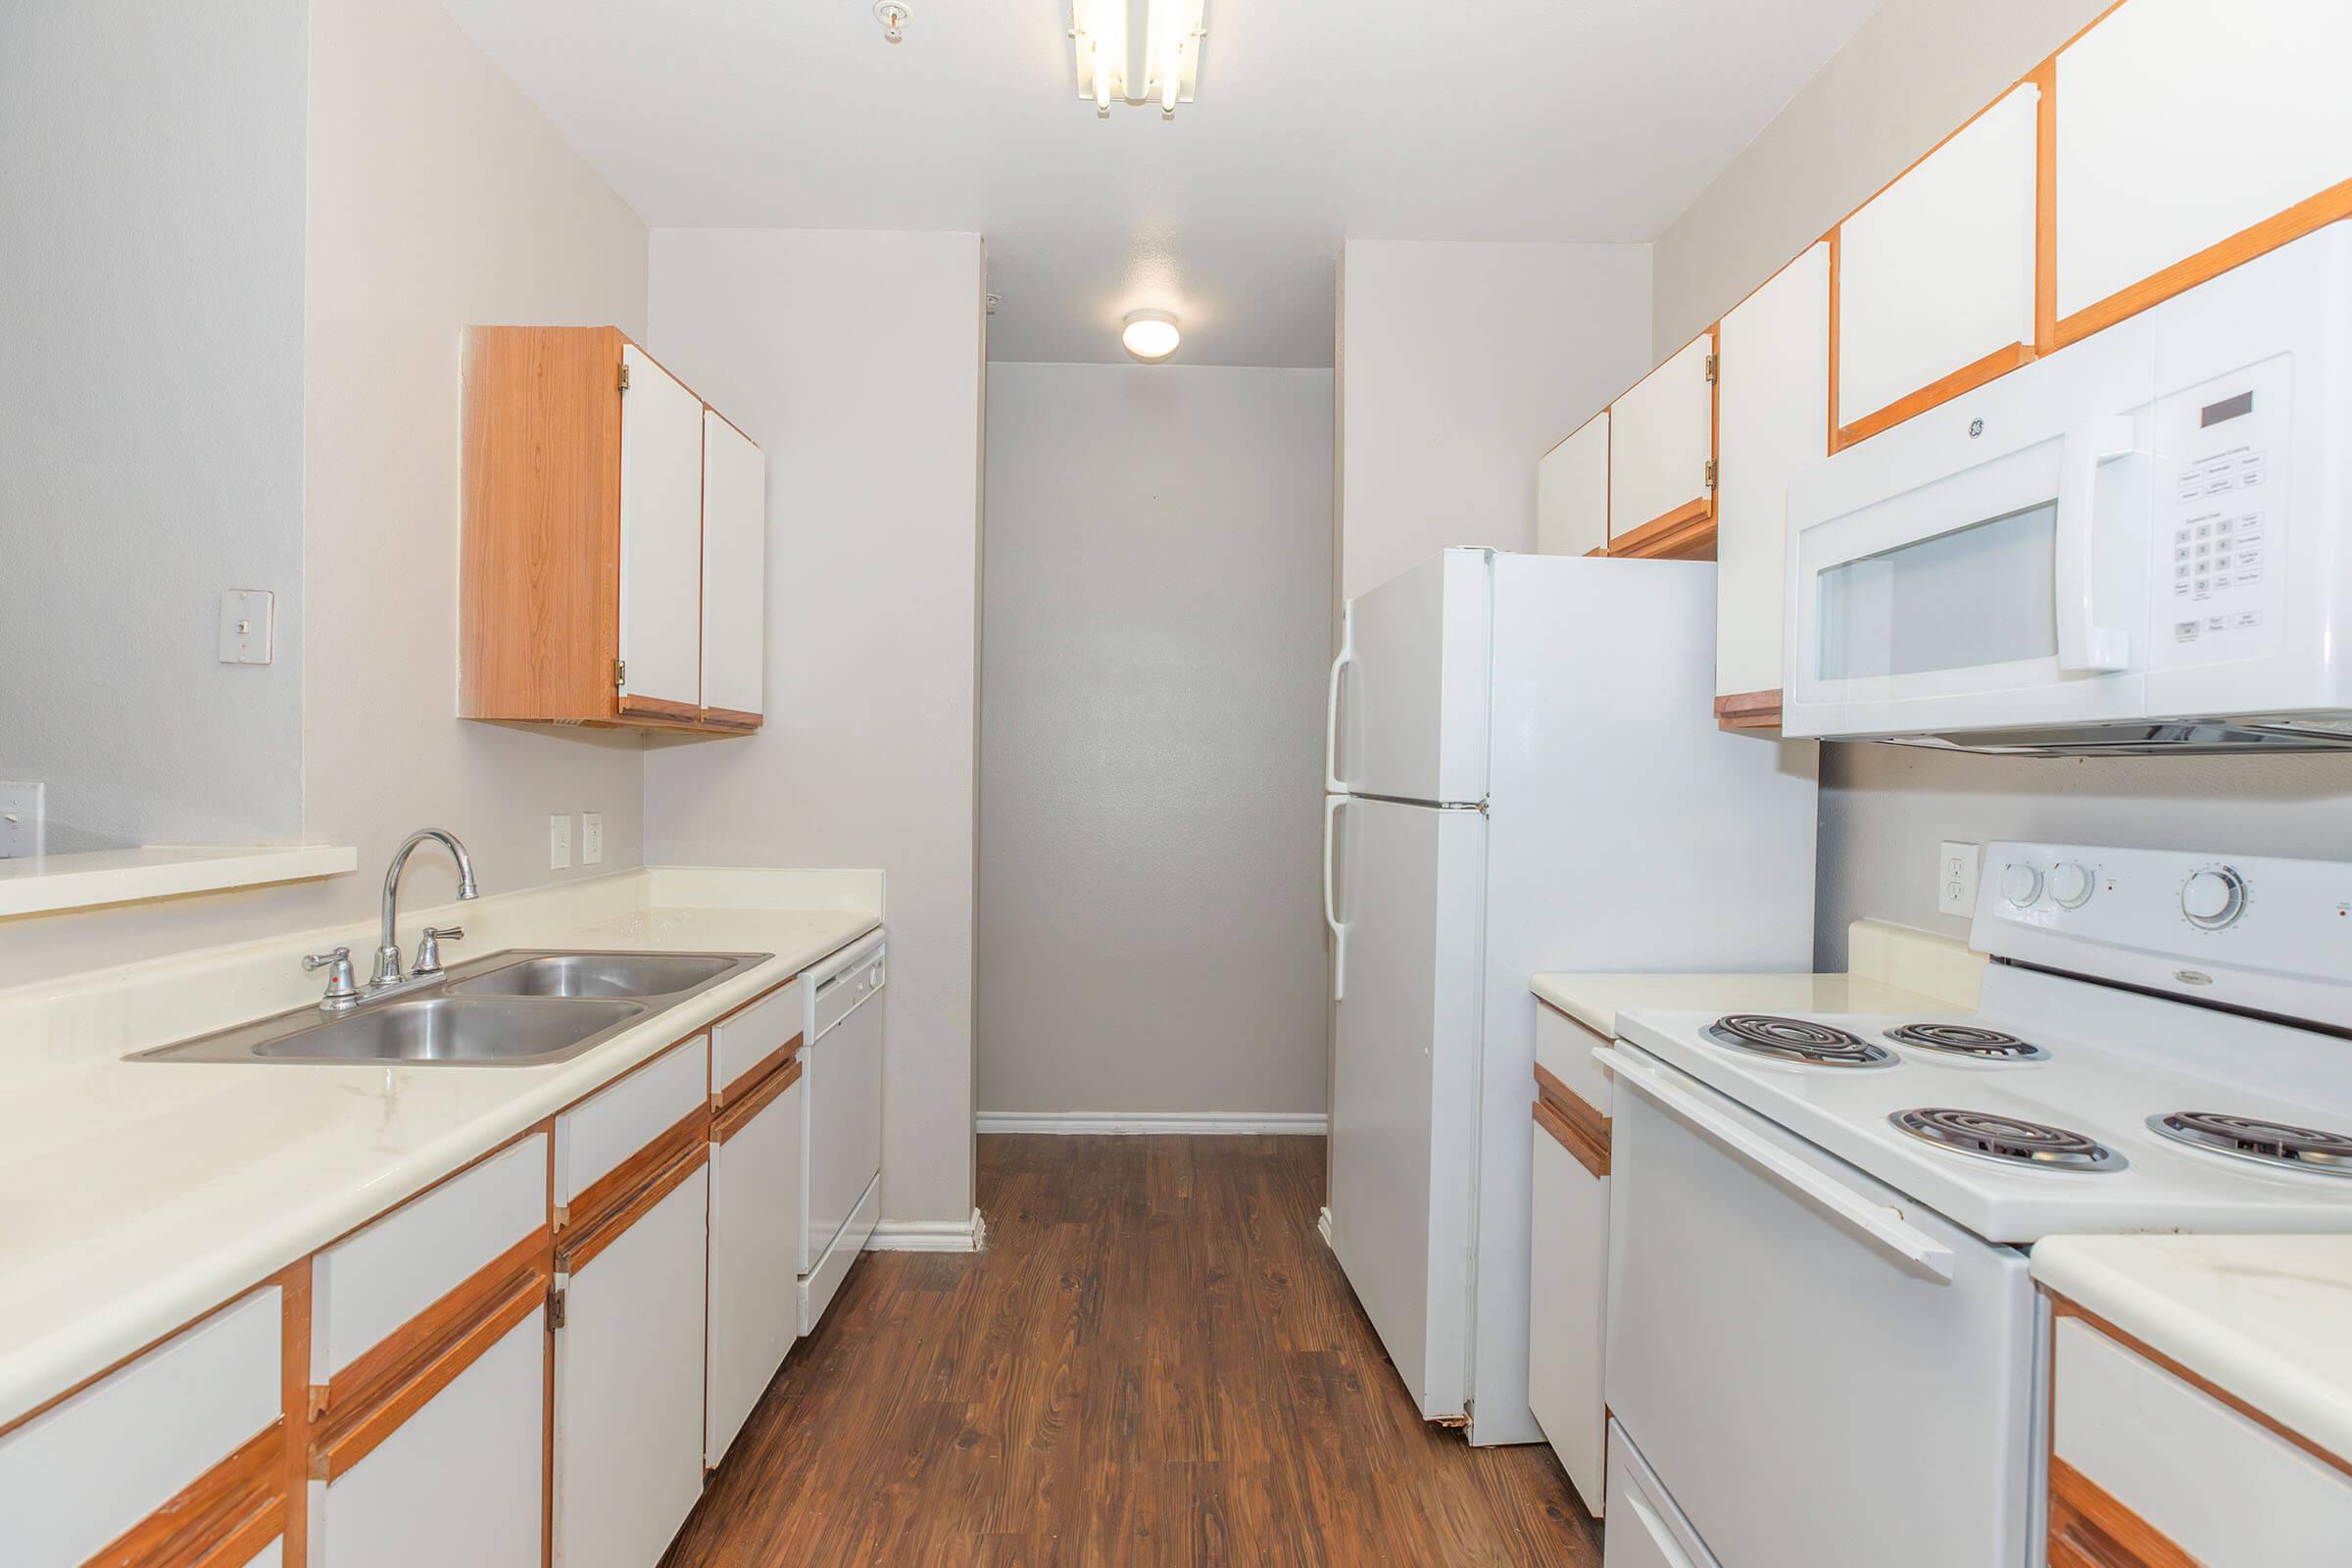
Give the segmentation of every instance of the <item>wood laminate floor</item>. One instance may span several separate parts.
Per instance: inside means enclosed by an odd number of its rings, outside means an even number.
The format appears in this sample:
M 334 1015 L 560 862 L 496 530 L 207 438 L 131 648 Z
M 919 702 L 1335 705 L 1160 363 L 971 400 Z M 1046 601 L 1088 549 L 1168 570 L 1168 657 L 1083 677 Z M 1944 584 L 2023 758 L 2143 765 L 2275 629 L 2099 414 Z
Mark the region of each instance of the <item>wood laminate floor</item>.
M 874 1253 L 858 1263 L 819 1331 L 797 1346 L 668 1554 L 667 1568 L 788 1568 L 801 1564 L 1599 1564 L 1599 1535 L 1545 1447 L 1477 1448 L 1420 1422 L 1316 1228 L 1325 1158 L 1320 1138 L 996 1136 L 979 1139 L 979 1198 L 989 1235 L 982 1254 Z

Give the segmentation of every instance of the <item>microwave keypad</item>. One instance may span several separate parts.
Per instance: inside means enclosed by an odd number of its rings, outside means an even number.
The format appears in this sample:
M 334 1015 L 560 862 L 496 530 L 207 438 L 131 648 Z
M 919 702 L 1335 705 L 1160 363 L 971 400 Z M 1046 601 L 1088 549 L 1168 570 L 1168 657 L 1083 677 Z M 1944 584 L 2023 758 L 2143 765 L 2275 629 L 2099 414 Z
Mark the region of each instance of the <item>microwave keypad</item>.
M 2176 476 L 2174 519 L 2168 544 L 2171 613 L 2159 617 L 2169 628 L 2169 641 L 2181 648 L 2264 629 L 2274 612 L 2271 530 L 2268 511 L 2270 463 L 2267 451 L 2238 447 L 2187 465 Z

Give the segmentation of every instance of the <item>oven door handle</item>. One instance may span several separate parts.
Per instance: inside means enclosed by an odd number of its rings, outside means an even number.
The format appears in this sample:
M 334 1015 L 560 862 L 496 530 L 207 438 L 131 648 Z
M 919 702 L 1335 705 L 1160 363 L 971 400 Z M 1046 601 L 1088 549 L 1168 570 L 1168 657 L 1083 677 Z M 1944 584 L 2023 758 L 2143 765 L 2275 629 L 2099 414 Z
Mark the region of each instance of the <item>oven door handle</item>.
M 1624 1084 L 1629 1085 L 1677 1118 L 1876 1243 L 1947 1282 L 1954 1276 L 1953 1251 L 1904 1220 L 1896 1209 L 1872 1201 L 1822 1171 L 1777 1148 L 1732 1118 L 1615 1048 L 1596 1048 L 1592 1057 Z
M 1356 661 L 1352 641 L 1352 601 L 1344 603 L 1340 647 L 1330 666 L 1327 694 L 1325 761 L 1326 767 L 1325 790 L 1327 794 L 1346 794 L 1349 788 L 1339 776 L 1339 756 L 1343 672 Z
M 2064 671 L 2110 672 L 2130 667 L 2130 635 L 2125 629 L 2101 624 L 2096 589 L 2096 493 L 2099 470 L 2104 465 L 2138 454 L 2133 419 L 2125 416 L 2104 416 L 2069 430 L 2063 440 L 2053 541 L 2054 594 L 2057 609 L 2058 667 Z

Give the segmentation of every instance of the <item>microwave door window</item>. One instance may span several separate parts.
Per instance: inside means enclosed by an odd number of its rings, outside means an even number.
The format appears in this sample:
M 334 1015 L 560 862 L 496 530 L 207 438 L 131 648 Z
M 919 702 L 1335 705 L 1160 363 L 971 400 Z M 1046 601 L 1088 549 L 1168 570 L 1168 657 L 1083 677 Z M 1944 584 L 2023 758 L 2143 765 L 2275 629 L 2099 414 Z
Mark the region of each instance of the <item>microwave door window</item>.
M 1822 572 L 1819 581 L 1819 676 L 1826 680 L 1880 679 L 1966 669 L 2054 657 L 2057 650 L 2054 591 L 2055 502 L 2048 502 L 1838 564 Z

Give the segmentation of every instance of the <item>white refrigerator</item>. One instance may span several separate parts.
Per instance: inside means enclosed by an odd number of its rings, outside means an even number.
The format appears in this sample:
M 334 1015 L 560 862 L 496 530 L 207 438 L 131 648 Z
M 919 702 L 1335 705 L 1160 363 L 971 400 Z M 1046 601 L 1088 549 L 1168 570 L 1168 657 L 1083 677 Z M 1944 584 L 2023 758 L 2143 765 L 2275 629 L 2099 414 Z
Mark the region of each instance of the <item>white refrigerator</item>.
M 1425 1419 L 1467 1422 L 1474 1445 L 1543 1441 L 1526 1399 L 1535 1000 L 1527 988 L 1536 972 L 1772 971 L 1811 968 L 1817 747 L 1721 731 L 1714 722 L 1714 565 L 1452 550 L 1348 603 L 1327 710 L 1324 902 L 1332 936 L 1335 1003 L 1327 1230 L 1331 1246 Z

